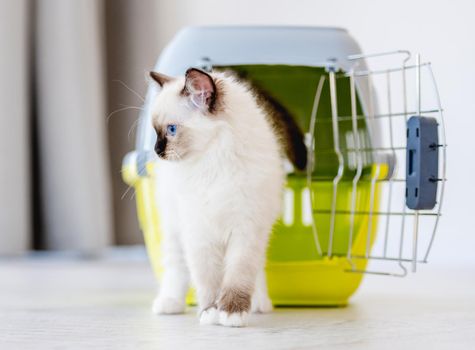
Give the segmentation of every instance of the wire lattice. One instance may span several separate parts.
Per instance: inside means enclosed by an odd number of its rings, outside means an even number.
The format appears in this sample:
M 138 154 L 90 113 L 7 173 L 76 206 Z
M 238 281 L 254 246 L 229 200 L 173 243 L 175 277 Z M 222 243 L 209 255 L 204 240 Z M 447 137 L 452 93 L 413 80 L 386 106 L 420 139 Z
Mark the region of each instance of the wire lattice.
M 307 185 L 309 189 L 315 181 L 315 171 L 318 167 L 318 155 L 327 152 L 335 154 L 339 167 L 332 178 L 318 179 L 332 182 L 331 206 L 327 208 L 318 208 L 318 193 L 312 192 L 310 198 L 313 215 L 312 229 L 317 252 L 323 257 L 337 256 L 346 258 L 349 264 L 348 272 L 370 273 L 397 276 L 406 276 L 409 265 L 414 273 L 418 264 L 427 262 L 437 231 L 442 209 L 446 177 L 446 144 L 443 111 L 434 75 L 430 63 L 421 63 L 419 54 L 414 57 L 407 50 L 367 55 L 354 55 L 347 58 L 353 63 L 352 69 L 344 72 L 338 70 L 336 64 L 328 66 L 328 74 L 321 77 L 318 82 L 309 125 L 309 163 L 307 169 Z M 405 205 L 406 143 L 406 122 L 412 115 L 433 117 L 437 119 L 439 138 L 439 176 L 433 180 L 439 182 L 436 206 L 431 210 L 411 210 Z M 315 135 L 320 123 L 332 123 L 333 149 L 315 151 Z M 350 171 L 351 177 L 350 210 L 338 209 L 338 193 L 344 173 Z M 351 115 L 339 115 L 339 78 L 348 80 L 351 105 Z M 365 251 L 354 251 L 353 243 L 356 238 L 355 220 L 365 217 L 366 229 Z M 367 182 L 370 189 L 368 210 L 357 210 L 358 187 Z M 318 232 L 316 222 L 320 214 L 329 216 L 328 246 L 322 246 L 322 232 Z M 330 96 L 331 114 L 328 118 L 317 118 L 319 104 L 326 89 Z M 337 234 L 347 234 L 348 246 L 346 252 L 336 251 L 333 246 Z M 368 259 L 372 261 L 370 269 L 358 269 L 354 263 L 358 259 Z M 349 220 L 349 232 L 334 229 L 339 220 Z M 340 124 L 351 122 L 351 132 L 340 133 Z M 373 69 L 368 69 L 365 62 L 375 60 L 379 66 Z M 367 135 L 362 134 L 360 126 L 363 121 L 368 127 Z M 369 164 L 371 169 L 370 175 L 363 173 Z

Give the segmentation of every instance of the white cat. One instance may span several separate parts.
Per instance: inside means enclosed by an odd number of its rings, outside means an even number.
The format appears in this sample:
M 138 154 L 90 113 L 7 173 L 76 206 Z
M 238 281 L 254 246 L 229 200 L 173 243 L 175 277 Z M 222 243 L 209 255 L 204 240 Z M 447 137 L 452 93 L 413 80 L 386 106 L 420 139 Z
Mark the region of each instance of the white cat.
M 226 326 L 246 326 L 249 311 L 268 312 L 273 308 L 267 292 L 264 270 L 268 240 L 272 227 L 280 212 L 281 195 L 285 179 L 282 157 L 282 137 L 289 133 L 278 129 L 282 122 L 272 121 L 272 114 L 246 84 L 226 73 L 208 73 L 192 68 L 187 71 L 185 77 L 173 78 L 151 71 L 150 76 L 162 87 L 152 106 L 152 121 L 157 134 L 155 150 L 159 158 L 157 189 L 161 225 L 163 234 L 162 249 L 164 269 L 160 291 L 154 302 L 153 311 L 158 314 L 173 314 L 185 312 L 185 296 L 189 287 L 189 278 L 196 289 L 201 324 L 220 324 Z

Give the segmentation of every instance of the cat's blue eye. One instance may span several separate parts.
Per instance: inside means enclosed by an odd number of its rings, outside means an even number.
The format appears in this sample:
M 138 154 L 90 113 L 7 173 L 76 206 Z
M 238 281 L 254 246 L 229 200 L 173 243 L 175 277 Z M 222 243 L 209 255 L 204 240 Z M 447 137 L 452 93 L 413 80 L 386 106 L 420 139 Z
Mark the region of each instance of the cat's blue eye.
M 176 134 L 177 129 L 177 125 L 173 124 L 171 124 L 167 126 L 167 135 L 171 136 L 175 136 Z

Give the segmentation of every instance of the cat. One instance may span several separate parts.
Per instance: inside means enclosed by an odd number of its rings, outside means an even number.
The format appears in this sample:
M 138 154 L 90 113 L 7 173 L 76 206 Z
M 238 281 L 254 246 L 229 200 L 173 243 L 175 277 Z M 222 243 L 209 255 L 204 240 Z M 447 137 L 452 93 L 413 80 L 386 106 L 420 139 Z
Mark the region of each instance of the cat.
M 284 158 L 289 158 L 297 169 L 305 169 L 306 149 L 301 132 L 286 109 L 270 96 L 258 91 L 229 72 L 207 72 L 191 67 L 184 76 L 173 78 L 160 73 L 149 72 L 153 82 L 160 86 L 160 91 L 152 102 L 152 123 L 157 135 L 155 150 L 158 157 L 157 178 L 157 197 L 163 238 L 161 247 L 164 269 L 159 292 L 153 304 L 155 314 L 176 314 L 185 312 L 185 298 L 191 281 L 196 291 L 200 324 L 216 324 L 235 327 L 247 326 L 250 311 L 265 313 L 273 309 L 267 290 L 264 268 L 266 259 L 266 250 L 273 225 L 281 211 L 282 193 L 285 181 Z

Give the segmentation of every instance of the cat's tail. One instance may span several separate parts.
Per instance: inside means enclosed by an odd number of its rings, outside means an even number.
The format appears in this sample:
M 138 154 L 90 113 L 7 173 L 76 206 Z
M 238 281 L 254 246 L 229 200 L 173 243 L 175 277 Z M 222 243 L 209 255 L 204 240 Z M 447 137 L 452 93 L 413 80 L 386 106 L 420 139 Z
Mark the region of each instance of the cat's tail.
M 271 120 L 278 137 L 282 143 L 282 149 L 287 157 L 298 170 L 302 171 L 306 169 L 307 163 L 307 148 L 304 141 L 304 135 L 289 110 L 277 100 L 263 89 L 256 86 L 254 86 L 254 90 L 258 96 L 259 103 L 264 107 Z

